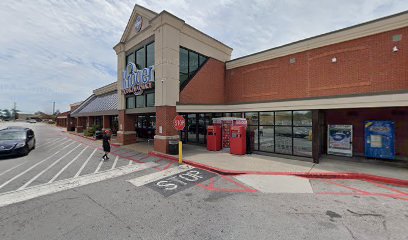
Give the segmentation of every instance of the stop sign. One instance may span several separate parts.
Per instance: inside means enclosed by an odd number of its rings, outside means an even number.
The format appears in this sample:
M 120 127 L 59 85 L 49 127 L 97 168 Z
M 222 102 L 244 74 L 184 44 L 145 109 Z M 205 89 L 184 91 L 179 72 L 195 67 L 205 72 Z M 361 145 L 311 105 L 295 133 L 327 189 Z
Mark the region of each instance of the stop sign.
M 175 129 L 180 131 L 184 129 L 185 125 L 185 119 L 180 115 L 178 115 L 174 118 L 173 125 Z

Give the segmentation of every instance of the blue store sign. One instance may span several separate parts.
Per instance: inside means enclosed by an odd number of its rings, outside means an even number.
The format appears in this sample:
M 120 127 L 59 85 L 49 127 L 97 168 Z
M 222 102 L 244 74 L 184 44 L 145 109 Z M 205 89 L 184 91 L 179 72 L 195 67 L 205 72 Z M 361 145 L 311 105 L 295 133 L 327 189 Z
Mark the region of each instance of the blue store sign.
M 365 121 L 365 156 L 371 158 L 391 159 L 395 159 L 395 123 L 392 121 Z

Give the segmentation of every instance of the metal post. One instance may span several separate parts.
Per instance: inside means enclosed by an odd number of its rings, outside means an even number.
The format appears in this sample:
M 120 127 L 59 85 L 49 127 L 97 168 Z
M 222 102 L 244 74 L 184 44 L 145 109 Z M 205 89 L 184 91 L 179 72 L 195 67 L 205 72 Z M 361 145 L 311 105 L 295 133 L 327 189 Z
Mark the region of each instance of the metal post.
M 179 141 L 179 164 L 182 164 L 182 141 Z

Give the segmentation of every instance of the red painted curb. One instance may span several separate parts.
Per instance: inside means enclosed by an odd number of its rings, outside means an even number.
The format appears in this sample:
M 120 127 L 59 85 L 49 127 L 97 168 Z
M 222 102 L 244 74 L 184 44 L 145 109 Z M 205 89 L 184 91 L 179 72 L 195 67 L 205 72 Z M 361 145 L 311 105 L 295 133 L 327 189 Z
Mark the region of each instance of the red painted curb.
M 245 174 L 268 175 L 283 175 L 296 176 L 308 178 L 314 178 L 337 179 L 353 179 L 371 181 L 379 182 L 393 185 L 407 187 L 408 185 L 408 181 L 400 179 L 384 177 L 380 176 L 361 173 L 345 172 L 337 172 L 333 173 L 321 172 L 310 173 L 304 172 L 273 172 L 251 171 L 237 171 L 222 169 L 199 163 L 188 160 L 183 160 L 183 162 L 189 165 L 224 175 L 240 175 Z M 150 152 L 149 155 L 157 157 L 163 158 L 174 161 L 178 161 L 178 158 L 155 152 Z

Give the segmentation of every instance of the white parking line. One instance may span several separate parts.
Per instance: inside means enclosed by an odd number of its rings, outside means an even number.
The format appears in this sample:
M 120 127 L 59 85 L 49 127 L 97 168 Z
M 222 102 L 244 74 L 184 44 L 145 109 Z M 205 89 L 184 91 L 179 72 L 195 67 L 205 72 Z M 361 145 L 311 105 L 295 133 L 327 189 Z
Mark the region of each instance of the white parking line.
M 71 153 L 76 149 L 81 146 L 81 143 L 75 147 L 58 159 L 56 160 L 46 168 L 30 180 L 24 184 L 24 185 L 19 188 L 18 189 L 18 190 L 22 190 L 34 181 L 44 173 L 63 159 Z
M 129 166 L 125 166 L 111 170 L 104 171 L 96 174 L 90 174 L 75 178 L 66 179 L 52 183 L 49 183 L 38 185 L 21 190 L 17 190 L 4 193 L 0 194 L 0 207 L 6 206 L 11 204 L 20 202 L 46 195 L 82 186 L 117 177 L 149 168 L 154 167 L 158 165 L 157 163 L 150 162 L 147 163 Z
M 51 143 L 53 144 L 52 145 L 56 143 L 61 142 L 61 140 L 66 139 L 64 138 L 60 138 L 57 140 L 54 139 L 43 144 L 42 144 L 36 148 L 39 148 Z M 55 143 L 52 143 L 53 141 Z
M 62 143 L 64 140 L 70 140 L 66 138 L 62 138 L 58 140 L 57 140 L 49 145 L 47 146 L 50 147 L 54 145 Z M 44 143 L 42 146 L 41 144 L 41 147 L 45 145 Z
M 152 182 L 183 172 L 194 168 L 187 165 L 181 165 L 176 167 L 175 167 L 165 170 L 140 177 L 133 179 L 127 181 L 130 182 L 130 183 L 138 187 L 139 187 Z
M 0 172 L 0 176 L 18 167 L 22 165 L 24 163 L 20 163 L 22 164 L 19 164 L 1 173 Z
M 43 160 L 35 164 L 26 170 L 17 175 L 4 183 L 1 186 L 0 184 L 0 189 L 2 188 L 14 180 L 26 173 L 40 164 L 45 161 L 49 159 L 59 153 L 59 151 L 57 151 L 57 152 Z
M 78 155 L 65 166 L 47 183 L 52 183 L 64 170 L 70 166 L 73 162 L 77 160 L 82 153 L 89 147 L 87 145 Z
M 85 166 L 95 153 L 97 150 L 96 148 L 92 153 L 87 159 L 75 175 L 74 178 L 78 177 L 84 168 Z
M 100 170 L 100 169 L 103 163 L 104 163 L 104 159 L 100 160 L 100 162 L 97 167 L 95 171 L 93 172 L 96 173 Z
M 119 158 L 119 156 L 116 156 L 116 157 L 112 166 L 111 169 L 114 169 L 116 166 L 117 162 Z
M 61 142 L 49 149 L 46 149 L 46 151 L 50 151 L 56 149 L 57 149 L 57 148 L 62 146 L 72 140 L 69 139 L 66 141 Z

